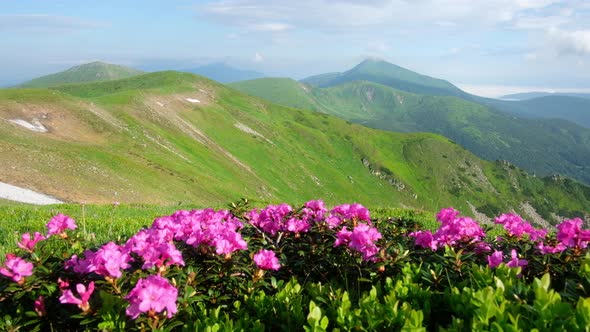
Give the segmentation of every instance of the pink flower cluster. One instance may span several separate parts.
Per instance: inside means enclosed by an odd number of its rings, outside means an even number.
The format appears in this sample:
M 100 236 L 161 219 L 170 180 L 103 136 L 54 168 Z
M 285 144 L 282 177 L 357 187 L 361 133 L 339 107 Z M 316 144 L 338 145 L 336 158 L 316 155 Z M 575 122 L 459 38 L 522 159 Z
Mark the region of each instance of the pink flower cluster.
M 176 240 L 183 241 L 190 246 L 197 247 L 201 245 L 215 247 L 215 252 L 219 255 L 228 255 L 238 250 L 247 250 L 247 244 L 238 231 L 243 228 L 243 224 L 228 211 L 224 210 L 216 211 L 212 209 L 203 209 L 205 210 L 178 211 L 169 217 L 165 217 L 156 219 L 151 227 L 169 232 L 169 236 L 172 236 Z
M 41 241 L 46 239 L 47 238 L 38 232 L 35 232 L 32 238 L 30 233 L 24 233 L 21 238 L 21 241 L 17 243 L 18 247 L 26 251 L 31 252 L 33 251 L 37 243 Z
M 122 274 L 122 270 L 127 269 L 132 259 L 127 248 L 116 244 L 112 242 L 109 242 L 101 247 L 98 251 L 94 252 L 90 250 L 86 250 L 84 253 L 84 258 L 80 258 L 76 255 L 73 255 L 66 263 L 66 268 L 71 268 L 75 273 L 84 274 L 95 273 L 104 277 L 115 278 L 119 278 Z
M 437 215 L 437 220 L 442 224 L 434 234 L 429 231 L 419 231 L 410 233 L 409 236 L 414 237 L 416 245 L 425 248 L 429 248 L 433 250 L 447 246 L 455 246 L 461 243 L 467 243 L 476 244 L 477 248 L 482 251 L 488 251 L 488 246 L 482 241 L 485 236 L 485 233 L 478 223 L 469 217 L 460 217 L 458 211 L 451 208 L 447 208 L 441 210 Z
M 369 211 L 363 206 L 359 204 L 347 204 L 336 206 L 329 213 L 322 200 L 313 200 L 307 202 L 301 211 L 295 211 L 288 204 L 270 205 L 261 210 L 255 209 L 249 212 L 247 216 L 252 225 L 273 236 L 280 232 L 302 233 L 308 232 L 315 223 L 326 223 L 329 229 L 337 230 L 337 239 L 334 246 L 345 245 L 361 253 L 365 260 L 372 259 L 379 250 L 375 243 L 381 236 L 377 229 L 371 226 Z M 347 221 L 351 221 L 354 228 L 351 232 L 343 224 Z M 360 221 L 364 221 L 367 223 L 356 225 Z
M 155 313 L 160 313 L 166 310 L 167 317 L 170 318 L 177 312 L 177 307 L 176 303 L 178 294 L 178 290 L 165 278 L 155 275 L 151 275 L 146 278 L 140 279 L 135 286 L 126 297 L 130 304 L 125 313 L 132 318 L 135 319 L 142 313 L 154 314 Z
M 86 312 L 90 310 L 90 302 L 89 304 L 90 297 L 94 291 L 95 287 L 94 282 L 89 282 L 88 288 L 82 284 L 76 284 L 76 290 L 79 296 L 80 297 L 76 297 L 71 290 L 68 289 L 62 290 L 63 292 L 59 299 L 61 304 L 76 304 L 82 311 Z
M 160 229 L 152 227 L 146 230 L 141 230 L 130 238 L 126 243 L 124 247 L 130 253 L 136 254 L 143 263 L 142 269 L 150 269 L 154 267 L 159 268 L 175 265 L 184 266 L 184 262 L 182 255 L 173 242 L 174 233 L 169 229 Z
M 322 200 L 313 200 L 307 202 L 302 210 L 298 212 L 294 212 L 292 207 L 286 204 L 274 205 L 270 205 L 261 210 L 255 209 L 249 212 L 247 216 L 251 224 L 259 228 L 263 231 L 271 235 L 275 235 L 279 232 L 301 233 L 308 232 L 314 222 L 319 222 L 324 220 L 327 210 Z
M 558 230 L 557 236 L 557 240 L 567 247 L 571 247 L 586 248 L 590 239 L 590 230 L 582 230 L 583 221 L 579 218 L 564 221 L 557 226 Z
M 512 248 L 511 253 L 511 259 L 506 262 L 507 266 L 512 268 L 521 267 L 528 265 L 528 261 L 524 259 L 519 259 L 516 250 Z M 500 251 L 496 251 L 487 257 L 489 267 L 494 268 L 500 265 L 503 261 L 503 253 Z
M 360 204 L 345 204 L 334 207 L 331 211 L 329 215 L 326 219 L 326 223 L 328 224 L 329 228 L 335 228 L 342 224 L 343 221 L 348 220 L 352 220 L 356 222 L 361 221 L 365 221 L 370 223 L 370 216 L 369 211 L 365 207 Z
M 261 269 L 266 270 L 278 270 L 281 266 L 277 257 L 274 251 L 263 249 L 259 251 L 253 256 L 253 260 L 257 266 Z
M 66 229 L 76 229 L 76 225 L 74 220 L 68 216 L 64 215 L 60 213 L 51 219 L 46 225 L 48 231 L 46 236 L 36 231 L 32 236 L 30 233 L 25 233 L 21 236 L 21 240 L 17 244 L 18 247 L 30 253 L 34 251 L 35 247 L 39 242 L 44 240 L 53 235 L 60 235 L 63 237 L 67 237 L 66 232 L 65 234 Z M 34 267 L 32 263 L 28 262 L 22 258 L 15 255 L 15 254 L 10 253 L 6 255 L 6 260 L 3 267 L 0 267 L 0 274 L 12 279 L 15 282 L 20 284 L 24 283 L 24 278 L 32 275 Z
M 334 246 L 345 245 L 361 253 L 364 260 L 374 260 L 374 256 L 378 253 L 379 249 L 374 243 L 383 237 L 377 229 L 367 224 L 362 223 L 354 227 L 352 231 L 348 231 L 345 225 L 337 234 L 337 239 L 335 242 Z
M 0 267 L 0 274 L 12 279 L 15 282 L 20 284 L 24 282 L 24 278 L 33 274 L 33 264 L 13 254 L 7 254 L 6 257 L 5 266 Z
M 77 228 L 74 220 L 68 216 L 60 213 L 52 218 L 47 224 L 46 226 L 48 230 L 48 235 L 65 234 L 65 229 L 71 229 L 73 230 Z
M 583 222 L 580 218 L 573 218 L 575 219 L 565 220 L 557 226 L 558 230 L 556 236 L 557 244 L 551 245 L 544 243 L 539 243 L 537 247 L 543 254 L 553 254 L 561 252 L 569 248 L 573 248 L 582 249 L 587 247 L 590 240 L 590 230 L 582 230 Z
M 509 236 L 514 237 L 520 240 L 523 236 L 527 235 L 531 241 L 536 241 L 544 238 L 547 234 L 547 230 L 543 229 L 537 229 L 533 227 L 530 223 L 522 219 L 519 215 L 512 213 L 508 214 L 503 214 L 495 219 L 495 223 L 503 225 L 504 228 Z

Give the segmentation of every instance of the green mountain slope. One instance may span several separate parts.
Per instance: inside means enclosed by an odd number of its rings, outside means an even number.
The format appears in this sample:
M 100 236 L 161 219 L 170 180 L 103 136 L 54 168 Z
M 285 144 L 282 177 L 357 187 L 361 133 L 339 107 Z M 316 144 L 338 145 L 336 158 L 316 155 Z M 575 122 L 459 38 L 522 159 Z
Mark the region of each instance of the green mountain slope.
M 66 84 L 115 80 L 143 74 L 143 72 L 138 70 L 122 66 L 98 61 L 73 67 L 64 71 L 49 75 L 40 77 L 26 82 L 19 86 L 23 88 L 33 88 L 48 87 Z
M 231 85 L 245 92 L 285 105 L 300 106 L 302 100 L 313 110 L 338 116 L 347 120 L 383 130 L 406 132 L 432 132 L 446 136 L 482 158 L 490 160 L 507 160 L 523 168 L 544 176 L 557 173 L 569 176 L 590 184 L 590 130 L 579 127 L 569 122 L 560 120 L 524 119 L 493 110 L 488 107 L 456 97 L 418 95 L 396 90 L 380 84 L 368 82 L 351 82 L 328 88 L 314 88 L 307 86 L 306 90 L 292 82 L 266 80 L 264 81 L 252 81 Z M 282 91 L 281 95 L 274 95 L 274 91 Z M 282 84 L 282 88 L 268 88 Z M 301 93 L 305 93 L 305 98 L 298 98 Z M 296 88 L 298 92 L 286 92 Z
M 449 82 L 441 79 L 434 78 L 417 73 L 382 60 L 367 59 L 348 71 L 341 73 L 332 73 L 313 76 L 302 80 L 302 82 L 319 87 L 330 87 L 349 82 L 360 81 L 368 81 L 383 84 L 404 91 L 424 94 L 450 96 L 468 97 L 468 94 L 464 92 Z
M 474 214 L 476 209 L 489 215 L 513 209 L 525 213 L 531 210 L 527 202 L 549 220 L 552 213 L 567 216 L 589 212 L 590 188 L 562 178 L 544 179 L 536 178 L 511 165 L 482 161 L 459 146 L 436 134 L 403 134 L 376 130 L 353 124 L 326 114 L 283 107 L 250 97 L 206 79 L 185 73 L 158 72 L 116 81 L 63 86 L 52 89 L 0 89 L 0 151 L 7 162 L 0 164 L 0 181 L 37 190 L 67 201 L 169 203 L 190 202 L 206 205 L 217 205 L 242 197 L 268 202 L 288 201 L 293 203 L 321 197 L 330 203 L 358 202 L 371 206 L 401 206 L 432 210 L 451 205 Z M 34 132 L 10 121 L 18 119 L 43 125 L 47 132 Z

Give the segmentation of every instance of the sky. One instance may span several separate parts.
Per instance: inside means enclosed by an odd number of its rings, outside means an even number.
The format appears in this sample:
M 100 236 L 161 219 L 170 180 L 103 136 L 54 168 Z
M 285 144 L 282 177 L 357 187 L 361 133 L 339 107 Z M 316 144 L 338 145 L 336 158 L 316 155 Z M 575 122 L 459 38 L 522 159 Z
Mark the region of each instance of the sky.
M 316 74 L 346 70 L 368 57 L 377 57 L 426 75 L 445 79 L 470 92 L 488 96 L 527 91 L 555 91 L 590 92 L 590 0 L 337 0 L 152 0 L 50 1 L 20 0 L 0 2 L 0 86 L 8 86 L 84 63 L 99 60 L 151 71 L 169 69 L 188 69 L 211 63 L 222 62 L 244 69 L 253 69 L 271 76 L 284 76 L 299 79 Z

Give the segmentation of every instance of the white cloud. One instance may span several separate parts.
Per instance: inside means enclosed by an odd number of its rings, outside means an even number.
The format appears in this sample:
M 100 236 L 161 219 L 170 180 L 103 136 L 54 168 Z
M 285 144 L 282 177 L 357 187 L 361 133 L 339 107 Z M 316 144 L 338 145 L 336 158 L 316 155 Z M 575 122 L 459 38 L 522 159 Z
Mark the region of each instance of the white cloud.
M 253 59 L 254 62 L 262 62 L 264 61 L 264 57 L 258 52 L 256 52 Z
M 389 46 L 388 45 L 385 41 L 381 40 L 372 40 L 374 41 L 369 41 L 367 44 L 367 51 L 371 54 L 382 54 L 388 51 L 389 50 Z
M 24 29 L 47 29 L 64 30 L 91 29 L 100 28 L 106 26 L 106 24 L 102 22 L 98 22 L 93 20 L 89 20 L 76 17 L 56 15 L 36 14 L 0 14 L 0 31 L 5 30 L 16 30 L 21 31 Z
M 206 17 L 228 25 L 251 26 L 259 22 L 278 22 L 290 27 L 311 29 L 340 30 L 366 28 L 378 26 L 394 27 L 407 26 L 422 26 L 455 27 L 467 25 L 474 26 L 484 26 L 504 24 L 527 27 L 539 25 L 538 17 L 548 17 L 545 12 L 552 6 L 563 4 L 566 0 L 487 0 L 483 1 L 461 0 L 422 0 L 418 1 L 398 0 L 379 0 L 363 1 L 341 0 L 218 0 L 199 7 L 199 11 Z M 560 24 L 567 21 L 563 18 L 572 15 L 573 10 L 564 10 L 555 18 L 550 18 Z
M 547 40 L 550 47 L 559 55 L 578 55 L 583 56 L 590 55 L 590 30 L 584 30 L 566 31 L 554 28 L 548 30 L 547 35 Z
M 278 32 L 285 31 L 291 28 L 292 27 L 288 24 L 282 23 L 263 23 L 259 24 L 255 24 L 251 25 L 252 30 L 259 31 Z
M 534 61 L 538 59 L 539 55 L 537 53 L 533 52 L 529 53 L 524 54 L 524 59 L 528 61 Z

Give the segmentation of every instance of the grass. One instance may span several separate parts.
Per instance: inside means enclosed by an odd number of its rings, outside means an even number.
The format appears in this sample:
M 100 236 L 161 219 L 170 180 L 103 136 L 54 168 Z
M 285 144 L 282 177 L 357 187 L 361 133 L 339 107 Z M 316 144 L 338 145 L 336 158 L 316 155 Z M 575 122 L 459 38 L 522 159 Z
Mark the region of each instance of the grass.
M 499 159 L 508 160 L 520 167 L 543 176 L 554 174 L 562 174 L 573 178 L 586 184 L 590 183 L 590 142 L 590 130 L 562 120 L 524 119 L 496 111 L 489 107 L 453 96 L 422 95 L 405 92 L 377 82 L 361 81 L 342 82 L 336 85 L 325 88 L 306 87 L 310 91 L 304 93 L 298 82 L 286 79 L 262 79 L 231 84 L 229 85 L 244 92 L 287 106 L 298 107 L 334 115 L 350 121 L 383 130 L 399 132 L 430 132 L 443 135 L 458 143 L 481 158 L 492 161 Z
M 45 226 L 50 219 L 59 213 L 66 214 L 75 220 L 80 231 L 91 239 L 91 243 L 98 245 L 111 241 L 120 242 L 134 234 L 143 227 L 149 227 L 155 218 L 171 214 L 176 211 L 206 208 L 208 206 L 194 205 L 185 205 L 163 206 L 144 204 L 107 204 L 103 205 L 87 204 L 68 204 L 41 206 L 37 206 L 21 204 L 0 204 L 0 260 L 4 260 L 4 255 L 14 250 L 22 234 L 28 232 L 39 232 L 44 234 L 46 230 Z M 393 208 L 380 208 L 376 207 L 371 209 L 372 218 L 387 220 L 391 218 L 397 219 L 414 220 L 429 229 L 434 229 L 439 226 L 434 219 L 434 213 L 409 209 Z M 260 202 L 251 202 L 252 207 L 263 208 L 267 204 Z M 227 209 L 228 205 L 219 205 L 212 208 L 219 209 Z
M 16 247 L 16 242 L 20 240 L 20 235 L 26 232 L 46 232 L 45 224 L 56 214 L 61 213 L 71 216 L 77 223 L 80 230 L 91 236 L 96 244 L 109 242 L 128 237 L 136 232 L 141 228 L 150 226 L 154 218 L 170 214 L 181 209 L 192 209 L 201 207 L 194 205 L 168 206 L 146 205 L 135 204 L 131 205 L 118 205 L 69 204 L 42 206 L 31 206 L 16 204 L 18 205 L 0 205 L 0 252 L 2 257 Z

